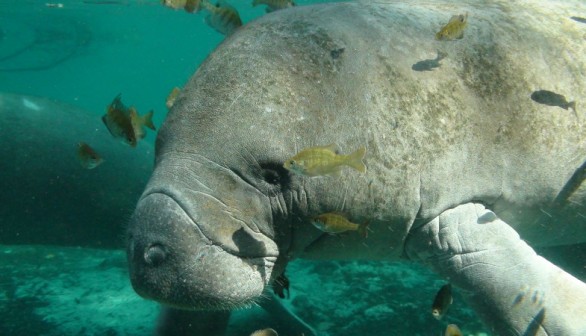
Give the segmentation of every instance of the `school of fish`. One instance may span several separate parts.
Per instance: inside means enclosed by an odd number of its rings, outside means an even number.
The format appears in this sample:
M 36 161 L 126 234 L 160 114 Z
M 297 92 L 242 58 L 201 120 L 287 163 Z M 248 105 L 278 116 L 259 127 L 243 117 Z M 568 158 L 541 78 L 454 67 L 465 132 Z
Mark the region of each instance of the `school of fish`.
M 146 135 L 146 128 L 156 130 L 152 120 L 154 112 L 152 110 L 141 116 L 134 107 L 126 107 L 123 103 L 119 93 L 107 107 L 106 112 L 101 119 L 107 129 L 114 139 L 119 140 L 128 145 L 135 148 L 139 140 L 144 139 Z M 84 142 L 79 142 L 77 150 L 77 158 L 81 166 L 86 169 L 93 169 L 102 164 L 104 160 L 96 150 L 88 144 Z

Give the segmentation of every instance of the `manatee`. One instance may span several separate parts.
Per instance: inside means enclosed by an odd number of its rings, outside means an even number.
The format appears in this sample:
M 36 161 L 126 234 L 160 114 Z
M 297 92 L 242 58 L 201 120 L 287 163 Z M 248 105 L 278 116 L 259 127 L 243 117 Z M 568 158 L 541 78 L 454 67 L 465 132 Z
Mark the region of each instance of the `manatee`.
M 140 142 L 137 148 L 132 148 L 113 138 L 100 119 L 109 101 L 95 113 L 74 106 L 47 98 L 16 94 L 0 93 L 0 194 L 0 244 L 49 244 L 117 248 L 124 246 L 124 232 L 126 224 L 138 199 L 150 176 L 153 167 L 154 147 L 146 141 Z M 82 141 L 90 145 L 104 158 L 104 163 L 92 170 L 83 169 L 76 157 L 78 143 Z
M 260 298 L 289 261 L 297 258 L 326 259 L 412 260 L 428 266 L 460 291 L 495 335 L 583 335 L 586 331 L 586 284 L 536 253 L 534 249 L 586 242 L 584 169 L 586 124 L 573 113 L 533 102 L 530 93 L 541 87 L 550 87 L 579 102 L 586 96 L 586 63 L 580 28 L 567 14 L 586 11 L 586 5 L 579 1 L 487 1 L 471 3 L 432 1 L 373 1 L 302 6 L 272 13 L 239 29 L 213 52 L 189 80 L 157 136 L 155 170 L 130 220 L 127 247 L 131 283 L 138 294 L 166 305 L 158 333 L 193 332 L 210 324 L 200 317 L 216 315 L 219 335 L 224 311 L 267 301 Z M 366 174 L 347 170 L 338 178 L 309 178 L 290 174 L 282 164 L 302 148 L 334 143 L 346 153 L 366 145 Z M 309 223 L 312 216 L 341 209 L 356 222 L 368 222 L 373 233 L 365 240 L 350 234 L 336 237 L 323 233 Z M 434 35 L 453 14 L 469 12 L 469 23 L 463 40 L 435 42 Z M 414 71 L 411 66 L 419 60 L 434 57 L 438 50 L 448 55 L 439 68 L 429 72 Z M 334 50 L 345 50 L 333 59 Z

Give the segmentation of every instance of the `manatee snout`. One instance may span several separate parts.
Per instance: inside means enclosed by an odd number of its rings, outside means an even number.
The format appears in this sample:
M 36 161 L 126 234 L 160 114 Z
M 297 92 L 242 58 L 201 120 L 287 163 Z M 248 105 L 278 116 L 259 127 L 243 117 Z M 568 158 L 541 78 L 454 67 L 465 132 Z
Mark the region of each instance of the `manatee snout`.
M 209 229 L 225 227 L 225 219 L 220 217 L 194 210 L 185 210 L 181 205 L 181 200 L 174 200 L 178 196 L 157 192 L 145 194 L 139 202 L 130 222 L 128 232 L 127 253 L 131 283 L 136 292 L 142 296 L 176 308 L 193 310 L 202 309 L 231 309 L 249 305 L 260 296 L 268 283 L 276 257 L 255 254 L 244 256 L 244 251 L 235 250 L 226 242 L 233 241 L 252 250 L 264 247 L 264 243 L 251 244 L 247 240 L 257 241 L 249 237 L 244 229 L 237 230 L 228 238 L 223 236 L 219 238 Z M 211 219 L 207 224 L 198 223 L 202 217 Z M 218 230 L 223 234 L 229 230 Z

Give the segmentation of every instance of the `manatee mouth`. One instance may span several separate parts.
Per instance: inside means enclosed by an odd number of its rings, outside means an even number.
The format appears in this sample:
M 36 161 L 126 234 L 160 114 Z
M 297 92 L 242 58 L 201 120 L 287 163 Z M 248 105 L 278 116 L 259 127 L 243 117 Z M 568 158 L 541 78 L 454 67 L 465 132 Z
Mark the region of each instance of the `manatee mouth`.
M 277 260 L 278 254 L 278 250 L 271 251 L 264 249 L 262 244 L 255 244 L 254 241 L 261 239 L 272 242 L 271 238 L 259 231 L 247 230 L 247 227 L 243 226 L 238 235 L 243 246 L 231 246 L 231 244 L 223 244 L 218 237 L 213 237 L 210 231 L 203 228 L 199 225 L 195 215 L 192 215 L 194 211 L 189 209 L 189 205 L 182 201 L 182 197 L 166 189 L 157 189 L 151 191 L 142 198 L 145 198 L 151 195 L 160 195 L 170 198 L 185 214 L 190 219 L 190 223 L 186 223 L 194 226 L 206 244 L 216 246 L 226 252 L 236 257 L 244 259 L 254 263 L 256 261 L 260 264 L 268 258 Z M 253 233 L 257 238 L 249 236 Z M 249 239 L 243 238 L 248 235 Z
M 198 218 L 186 204 L 181 202 L 182 198 L 167 191 L 153 190 L 141 198 L 129 225 L 128 252 L 131 282 L 136 292 L 143 297 L 171 306 L 182 309 L 233 309 L 251 305 L 259 298 L 270 280 L 270 276 L 278 254 L 276 244 L 267 236 L 248 230 L 244 226 L 230 237 L 223 237 L 222 224 L 215 225 L 218 232 L 210 232 L 209 228 L 202 228 L 198 223 Z M 230 239 L 238 241 L 230 247 Z M 255 236 L 245 238 L 250 234 Z

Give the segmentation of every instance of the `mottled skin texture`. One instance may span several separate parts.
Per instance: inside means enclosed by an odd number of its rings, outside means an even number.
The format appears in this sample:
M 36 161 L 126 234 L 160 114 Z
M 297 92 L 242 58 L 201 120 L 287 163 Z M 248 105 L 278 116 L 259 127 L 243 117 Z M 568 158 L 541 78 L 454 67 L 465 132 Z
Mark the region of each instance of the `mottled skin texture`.
M 586 285 L 534 254 L 531 246 L 549 246 L 585 242 L 586 188 L 567 183 L 586 158 L 584 118 L 559 108 L 537 104 L 529 98 L 533 91 L 546 88 L 579 102 L 586 97 L 583 27 L 569 17 L 586 9 L 583 3 L 483 1 L 468 5 L 445 2 L 378 2 L 344 3 L 277 11 L 243 27 L 213 52 L 187 84 L 158 135 L 156 169 L 131 221 L 129 232 L 129 257 L 132 283 L 139 294 L 182 309 L 231 309 L 255 302 L 288 261 L 295 258 L 397 260 L 402 257 L 424 262 L 469 294 L 470 303 L 478 309 L 487 324 L 502 336 L 534 331 L 540 335 L 577 335 L 586 329 Z M 337 143 L 344 153 L 366 145 L 366 174 L 345 170 L 341 178 L 304 178 L 287 173 L 281 166 L 286 159 L 304 147 Z M 369 221 L 371 233 L 366 246 L 355 234 L 334 238 L 315 229 L 308 220 L 314 215 L 343 209 L 354 222 Z M 434 41 L 434 35 L 453 14 L 469 12 L 464 38 L 454 42 Z M 448 55 L 434 72 L 412 71 L 414 63 L 436 56 L 438 48 Z M 525 294 L 538 292 L 542 300 L 522 300 Z M 573 192 L 555 199 L 564 188 Z

